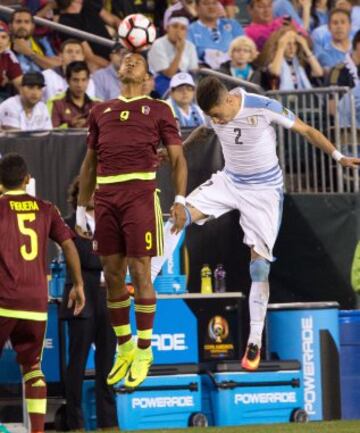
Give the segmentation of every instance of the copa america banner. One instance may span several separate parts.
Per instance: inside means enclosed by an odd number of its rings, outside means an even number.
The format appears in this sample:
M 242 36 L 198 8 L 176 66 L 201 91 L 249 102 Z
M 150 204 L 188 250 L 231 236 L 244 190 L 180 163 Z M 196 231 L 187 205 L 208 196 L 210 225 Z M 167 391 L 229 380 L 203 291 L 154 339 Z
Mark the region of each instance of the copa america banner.
M 351 266 L 357 242 L 359 238 L 360 199 L 355 194 L 301 195 L 295 194 L 285 196 L 283 220 L 275 250 L 276 260 L 271 269 L 271 302 L 318 301 L 338 301 L 343 309 L 352 307 L 356 300 L 350 284 Z M 36 133 L 16 133 L 0 138 L 0 154 L 15 151 L 21 153 L 28 162 L 31 173 L 36 180 L 37 195 L 55 202 L 65 215 L 68 211 L 66 193 L 68 186 L 77 174 L 86 151 L 85 133 L 70 130 Z M 248 293 L 250 282 L 248 269 L 249 251 L 242 243 L 243 234 L 239 226 L 237 212 L 231 212 L 215 221 L 211 221 L 202 227 L 193 226 L 188 229 L 185 242 L 189 256 L 189 272 L 188 291 L 200 291 L 200 269 L 204 263 L 208 263 L 213 270 L 219 262 L 223 264 L 227 272 L 227 290 Z M 217 138 L 214 136 L 205 142 L 196 142 L 186 153 L 189 170 L 188 192 L 209 178 L 211 174 L 223 167 L 222 153 Z M 169 165 L 165 163 L 159 168 L 158 179 L 163 211 L 168 212 L 173 200 L 173 192 Z

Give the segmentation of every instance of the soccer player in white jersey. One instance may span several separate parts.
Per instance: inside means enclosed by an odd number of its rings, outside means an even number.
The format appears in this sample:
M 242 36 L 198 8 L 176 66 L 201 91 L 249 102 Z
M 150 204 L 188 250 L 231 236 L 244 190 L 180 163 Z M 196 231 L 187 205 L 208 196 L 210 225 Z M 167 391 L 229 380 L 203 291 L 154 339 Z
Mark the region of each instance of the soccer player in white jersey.
M 186 197 L 187 225 L 191 223 L 203 224 L 210 218 L 216 218 L 236 208 L 240 213 L 240 224 L 244 232 L 244 242 L 251 250 L 250 273 L 252 281 L 249 298 L 250 320 L 250 331 L 246 351 L 241 362 L 242 367 L 248 370 L 256 370 L 259 364 L 262 335 L 269 296 L 269 284 L 268 279 L 271 263 L 274 259 L 273 249 L 277 236 L 282 214 L 283 188 L 283 179 L 276 152 L 276 135 L 272 123 L 277 123 L 300 134 L 309 142 L 331 156 L 344 167 L 359 167 L 360 159 L 347 157 L 341 154 L 322 133 L 303 122 L 277 101 L 269 98 L 248 93 L 239 87 L 229 92 L 217 78 L 207 77 L 200 81 L 197 90 L 197 100 L 200 107 L 209 117 L 211 126 L 217 135 L 221 145 L 225 161 L 225 167 L 196 189 Z M 165 257 L 152 259 L 152 277 L 159 271 L 163 263 L 171 254 L 176 247 L 179 236 L 171 233 L 170 224 L 165 226 Z M 185 147 L 194 142 L 202 135 L 208 132 L 203 126 L 196 129 L 185 142 Z

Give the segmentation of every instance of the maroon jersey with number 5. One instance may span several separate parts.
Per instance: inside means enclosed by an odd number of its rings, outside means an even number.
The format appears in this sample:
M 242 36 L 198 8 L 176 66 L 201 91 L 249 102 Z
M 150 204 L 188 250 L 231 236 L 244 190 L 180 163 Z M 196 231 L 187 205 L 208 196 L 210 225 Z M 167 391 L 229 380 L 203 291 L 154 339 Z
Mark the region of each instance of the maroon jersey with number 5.
M 49 202 L 38 199 L 21 191 L 14 191 L 4 194 L 0 199 L 0 315 L 11 316 L 11 311 L 47 312 L 48 291 L 47 278 L 47 247 L 49 238 L 59 244 L 73 237 L 73 233 L 63 220 L 55 206 Z

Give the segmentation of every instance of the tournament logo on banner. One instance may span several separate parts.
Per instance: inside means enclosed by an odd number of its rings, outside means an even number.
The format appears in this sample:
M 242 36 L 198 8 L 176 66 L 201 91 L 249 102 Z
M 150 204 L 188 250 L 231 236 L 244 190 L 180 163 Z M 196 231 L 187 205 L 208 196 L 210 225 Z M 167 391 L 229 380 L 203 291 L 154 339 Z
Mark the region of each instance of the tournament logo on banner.
M 207 331 L 207 336 L 205 340 L 204 351 L 206 359 L 212 359 L 232 357 L 234 353 L 234 346 L 232 337 L 230 333 L 228 321 L 223 317 L 219 315 L 212 317 L 208 324 Z

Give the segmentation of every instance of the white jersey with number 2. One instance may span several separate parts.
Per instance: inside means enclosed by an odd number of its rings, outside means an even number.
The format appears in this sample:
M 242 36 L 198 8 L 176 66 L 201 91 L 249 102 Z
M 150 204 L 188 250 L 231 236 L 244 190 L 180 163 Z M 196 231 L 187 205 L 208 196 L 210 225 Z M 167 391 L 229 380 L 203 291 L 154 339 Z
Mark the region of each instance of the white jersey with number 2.
M 282 206 L 283 196 L 282 192 L 283 178 L 276 152 L 276 133 L 271 123 L 277 123 L 286 128 L 291 128 L 295 121 L 295 115 L 275 100 L 246 92 L 242 89 L 236 88 L 230 92 L 241 96 L 241 106 L 239 112 L 232 121 L 223 125 L 215 124 L 210 121 L 211 126 L 217 135 L 221 145 L 225 161 L 225 166 L 223 170 L 214 174 L 210 179 L 192 192 L 187 198 L 187 203 L 199 210 L 209 218 L 216 218 L 236 208 L 240 213 L 240 224 L 244 232 L 244 243 L 254 250 L 263 257 L 270 261 L 274 260 L 272 252 L 277 236 L 282 214 Z M 197 223 L 202 224 L 208 219 L 203 219 Z
M 236 88 L 230 92 L 241 96 L 241 107 L 234 119 L 225 125 L 210 123 L 217 135 L 222 148 L 225 160 L 225 173 L 236 183 L 240 186 L 257 188 L 270 187 L 281 187 L 283 182 L 276 152 L 276 133 L 271 123 L 276 123 L 286 128 L 291 128 L 295 120 L 295 115 L 284 107 L 276 100 L 246 92 L 242 89 Z

